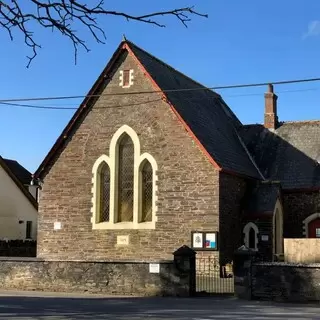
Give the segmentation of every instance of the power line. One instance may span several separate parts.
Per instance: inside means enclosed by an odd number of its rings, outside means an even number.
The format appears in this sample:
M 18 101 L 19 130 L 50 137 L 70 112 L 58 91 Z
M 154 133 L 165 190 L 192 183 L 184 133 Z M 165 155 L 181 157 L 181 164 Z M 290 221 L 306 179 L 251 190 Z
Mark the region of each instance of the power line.
M 59 110 L 76 110 L 80 107 L 63 107 L 60 105 L 53 106 L 47 105 L 35 105 L 25 104 L 6 102 L 1 102 L 1 99 L 0 101 L 0 105 L 1 105 L 24 108 L 38 109 Z M 126 104 L 118 105 L 114 105 L 102 107 L 95 107 L 95 109 L 109 109 L 121 107 L 129 107 L 148 103 L 155 102 L 162 100 L 160 97 L 159 99 L 143 101 L 144 102 Z M 315 91 L 320 89 L 320 88 L 306 88 L 308 89 L 287 90 L 281 91 L 276 92 L 278 93 L 294 93 L 298 92 Z M 261 93 L 246 93 L 248 94 L 228 95 L 224 95 L 224 97 L 232 98 L 235 97 L 259 96 L 261 96 Z M 71 104 L 66 104 L 69 105 Z
M 58 110 L 76 110 L 79 108 L 77 107 L 68 107 L 48 106 L 33 105 L 25 104 L 12 103 L 4 102 L 0 102 L 1 105 L 5 105 L 9 106 L 27 108 L 41 109 Z M 159 99 L 149 100 L 144 101 L 140 102 L 127 104 L 116 105 L 101 107 L 95 107 L 94 110 L 99 109 L 109 109 L 122 107 L 130 107 L 145 104 L 161 101 L 163 99 L 161 98 L 157 98 Z
M 49 106 L 34 105 L 24 104 L 13 103 L 5 102 L 1 102 L 0 100 L 0 104 L 3 105 L 15 107 L 31 108 L 36 109 L 43 109 L 66 110 L 74 110 L 78 108 L 76 107 L 67 107 Z
M 308 88 L 306 89 L 301 89 L 291 90 L 277 91 L 276 94 L 291 93 L 302 92 L 311 91 L 315 91 L 320 89 L 318 88 Z M 249 94 L 245 94 L 227 95 L 223 95 L 223 97 L 239 97 L 256 96 L 261 96 L 261 93 L 247 93 Z
M 108 93 L 93 95 L 86 95 L 66 96 L 44 97 L 27 98 L 7 99 L 1 99 L 0 103 L 4 103 L 30 101 L 60 100 L 75 99 L 94 97 L 109 96 L 120 96 L 133 95 L 148 94 L 161 93 L 188 92 L 204 90 L 215 90 L 230 89 L 250 87 L 257 87 L 266 86 L 270 84 L 277 85 L 291 84 L 298 83 L 303 83 L 320 81 L 320 78 L 309 78 L 307 79 L 287 80 L 283 81 L 267 82 L 260 83 L 240 84 L 226 86 L 206 87 L 188 88 L 176 89 L 160 90 L 146 91 L 128 92 L 112 93 Z

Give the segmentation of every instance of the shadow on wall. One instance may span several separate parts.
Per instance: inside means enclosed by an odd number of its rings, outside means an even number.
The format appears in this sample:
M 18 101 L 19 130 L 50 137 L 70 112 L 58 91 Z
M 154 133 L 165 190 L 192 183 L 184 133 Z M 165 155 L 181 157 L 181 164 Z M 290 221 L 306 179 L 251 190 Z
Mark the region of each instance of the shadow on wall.
M 309 265 L 280 263 L 258 263 L 252 265 L 252 275 L 251 279 L 252 287 L 252 299 L 288 302 L 320 302 L 320 288 L 318 284 L 320 283 L 320 264 Z
M 245 126 L 240 133 L 245 142 L 247 147 L 264 176 L 272 180 L 281 181 L 283 189 L 301 188 L 311 188 L 320 187 L 320 166 L 317 160 L 320 152 L 320 145 L 318 141 L 320 130 L 320 122 L 281 123 L 275 133 L 265 129 L 263 125 L 251 125 Z
M 36 252 L 37 242 L 32 240 L 8 240 L 10 241 L 1 240 L 0 243 L 0 256 L 7 257 L 36 257 Z
M 263 125 L 250 125 L 244 126 L 241 130 L 241 135 L 248 149 L 264 176 L 269 180 L 281 182 L 281 187 L 283 191 L 284 227 L 284 238 L 304 238 L 303 229 L 303 220 L 314 213 L 320 211 L 320 196 L 319 192 L 320 184 L 320 166 L 319 162 L 320 146 L 319 142 L 320 128 L 320 121 L 281 123 L 275 132 L 265 129 Z
M 319 192 L 320 184 L 320 166 L 317 160 L 320 153 L 320 145 L 318 141 L 320 134 L 320 122 L 281 123 L 275 132 L 270 131 L 262 125 L 250 125 L 244 126 L 240 129 L 240 134 L 248 149 L 262 173 L 268 180 L 281 182 L 283 211 L 283 223 L 284 237 L 289 238 L 303 237 L 303 220 L 315 212 L 320 212 L 320 196 Z M 243 230 L 244 224 L 242 211 L 247 203 L 254 202 L 251 190 L 255 188 L 256 182 L 246 183 L 239 178 L 224 174 L 220 174 L 220 188 L 219 192 L 220 218 L 219 222 L 220 240 L 220 260 L 223 265 L 232 261 L 233 252 L 243 244 Z M 263 213 L 269 214 L 258 215 L 259 219 L 254 217 L 245 222 L 254 221 L 259 226 L 259 235 L 268 235 L 268 240 L 263 242 L 259 241 L 265 260 L 272 260 L 273 250 L 273 207 L 266 212 L 265 205 L 263 211 L 259 206 Z M 306 189 L 310 190 L 308 192 L 302 191 Z M 296 192 L 297 188 L 301 191 Z

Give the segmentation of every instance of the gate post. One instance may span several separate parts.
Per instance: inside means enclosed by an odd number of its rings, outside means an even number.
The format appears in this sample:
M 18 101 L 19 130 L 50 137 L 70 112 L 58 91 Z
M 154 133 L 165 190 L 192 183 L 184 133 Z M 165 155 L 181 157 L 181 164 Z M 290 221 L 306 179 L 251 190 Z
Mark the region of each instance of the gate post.
M 184 274 L 189 277 L 189 296 L 195 296 L 196 292 L 196 252 L 192 249 L 189 247 L 185 245 L 184 245 L 178 249 L 173 253 L 174 257 L 174 262 L 177 269 L 183 274 Z
M 242 299 L 251 300 L 251 294 L 252 296 L 251 287 L 251 269 L 253 261 L 257 254 L 257 252 L 242 245 L 234 254 L 234 284 L 235 294 L 238 298 Z

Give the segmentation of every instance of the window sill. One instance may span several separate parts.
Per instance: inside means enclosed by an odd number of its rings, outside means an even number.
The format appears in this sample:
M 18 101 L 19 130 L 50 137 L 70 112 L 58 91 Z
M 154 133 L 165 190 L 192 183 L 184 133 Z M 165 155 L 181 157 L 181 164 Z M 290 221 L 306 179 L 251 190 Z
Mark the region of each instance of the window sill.
M 131 222 L 123 222 L 117 223 L 104 222 L 100 223 L 93 223 L 92 228 L 92 229 L 97 230 L 140 230 L 138 229 L 144 230 L 151 229 L 155 229 L 155 222 L 145 222 L 141 223 Z

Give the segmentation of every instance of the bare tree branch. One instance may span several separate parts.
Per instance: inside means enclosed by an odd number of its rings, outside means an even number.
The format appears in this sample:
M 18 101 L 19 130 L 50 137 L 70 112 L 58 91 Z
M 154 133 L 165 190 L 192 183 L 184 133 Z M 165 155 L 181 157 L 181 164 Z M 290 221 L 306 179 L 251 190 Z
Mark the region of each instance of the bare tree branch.
M 22 8 L 18 0 L 0 0 L 0 28 L 6 30 L 11 40 L 13 40 L 13 30 L 17 30 L 23 34 L 25 44 L 31 48 L 32 55 L 27 57 L 28 61 L 27 67 L 29 67 L 34 58 L 37 56 L 38 50 L 41 46 L 34 38 L 32 27 L 34 23 L 38 24 L 42 27 L 57 31 L 62 35 L 70 39 L 74 48 L 75 64 L 77 58 L 78 48 L 81 47 L 89 51 L 86 41 L 80 36 L 75 28 L 80 25 L 84 26 L 89 32 L 95 41 L 99 43 L 104 43 L 106 36 L 104 31 L 98 24 L 97 18 L 101 16 L 118 16 L 124 18 L 128 21 L 136 21 L 161 27 L 166 27 L 158 19 L 164 16 L 171 16 L 177 19 L 186 27 L 192 16 L 208 17 L 207 15 L 195 11 L 194 7 L 187 7 L 166 11 L 162 11 L 141 15 L 131 15 L 125 12 L 106 10 L 104 6 L 104 0 L 97 0 L 96 4 L 92 5 L 79 0 L 23 0 L 29 3 L 28 10 Z

